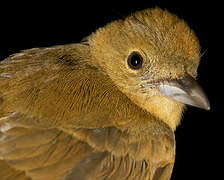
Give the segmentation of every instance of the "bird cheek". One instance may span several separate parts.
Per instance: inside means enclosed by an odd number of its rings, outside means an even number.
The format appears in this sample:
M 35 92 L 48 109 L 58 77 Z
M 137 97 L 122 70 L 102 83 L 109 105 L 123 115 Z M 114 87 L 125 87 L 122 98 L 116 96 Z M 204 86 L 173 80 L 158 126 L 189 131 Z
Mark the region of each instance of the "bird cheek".
M 160 96 L 161 95 L 158 87 L 152 84 L 143 84 L 145 85 L 141 85 L 141 95 L 144 100 L 147 101 L 152 97 L 156 96 Z

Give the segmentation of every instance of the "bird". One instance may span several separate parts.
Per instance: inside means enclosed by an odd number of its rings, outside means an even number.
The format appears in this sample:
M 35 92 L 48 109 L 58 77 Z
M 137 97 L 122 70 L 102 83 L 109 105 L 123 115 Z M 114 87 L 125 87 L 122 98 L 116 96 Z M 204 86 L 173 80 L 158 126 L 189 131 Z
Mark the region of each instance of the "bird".
M 123 19 L 116 20 L 101 27 L 78 43 L 37 48 L 23 50 L 12 55 L 0 62 L 0 180 L 127 180 L 170 180 L 175 162 L 176 149 L 175 132 L 176 128 L 180 123 L 187 105 L 209 110 L 210 106 L 208 98 L 197 82 L 197 71 L 201 57 L 201 49 L 199 41 L 195 33 L 183 19 L 165 9 L 154 7 L 134 12 Z

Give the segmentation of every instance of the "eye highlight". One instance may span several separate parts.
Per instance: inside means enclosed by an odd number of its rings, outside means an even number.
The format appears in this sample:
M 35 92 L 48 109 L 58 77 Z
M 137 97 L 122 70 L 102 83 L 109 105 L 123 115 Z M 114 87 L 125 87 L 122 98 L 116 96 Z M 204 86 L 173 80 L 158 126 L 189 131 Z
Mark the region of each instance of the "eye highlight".
M 144 63 L 144 62 L 143 58 L 139 52 L 135 51 L 131 53 L 128 57 L 127 62 L 129 67 L 134 70 L 138 70 L 142 68 Z

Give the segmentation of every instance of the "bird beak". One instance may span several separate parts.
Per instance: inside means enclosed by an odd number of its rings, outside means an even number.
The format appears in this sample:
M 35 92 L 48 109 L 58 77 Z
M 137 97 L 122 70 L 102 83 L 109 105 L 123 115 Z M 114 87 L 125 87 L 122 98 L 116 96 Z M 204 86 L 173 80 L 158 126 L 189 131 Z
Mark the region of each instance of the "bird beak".
M 161 95 L 169 97 L 177 101 L 182 103 L 200 108 L 207 110 L 210 110 L 210 106 L 209 101 L 207 97 L 204 92 L 200 86 L 190 75 L 187 74 L 181 78 L 180 79 L 162 83 L 158 85 Z

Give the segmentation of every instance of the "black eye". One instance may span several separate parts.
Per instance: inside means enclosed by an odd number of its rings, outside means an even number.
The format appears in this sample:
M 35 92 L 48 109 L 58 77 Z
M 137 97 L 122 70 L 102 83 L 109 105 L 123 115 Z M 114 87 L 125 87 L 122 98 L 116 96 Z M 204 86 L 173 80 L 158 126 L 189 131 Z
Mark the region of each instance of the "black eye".
M 134 70 L 138 70 L 142 68 L 143 67 L 143 63 L 144 61 L 141 55 L 137 52 L 132 52 L 129 56 L 127 62 L 129 67 Z

